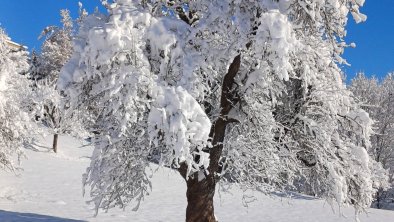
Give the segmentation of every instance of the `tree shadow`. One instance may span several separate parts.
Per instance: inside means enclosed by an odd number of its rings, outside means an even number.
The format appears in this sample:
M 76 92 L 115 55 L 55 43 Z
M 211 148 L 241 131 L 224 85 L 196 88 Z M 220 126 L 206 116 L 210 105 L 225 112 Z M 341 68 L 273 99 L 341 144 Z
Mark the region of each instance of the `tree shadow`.
M 0 221 L 5 222 L 56 222 L 87 222 L 82 220 L 77 220 L 65 218 L 56 217 L 52 216 L 36 214 L 32 213 L 24 213 L 8 211 L 0 210 Z
M 50 147 L 42 145 L 35 141 L 34 141 L 30 144 L 24 144 L 25 149 L 27 149 L 37 152 L 42 152 L 47 153 L 52 152 L 53 149 Z M 40 148 L 42 149 L 39 149 Z
M 295 199 L 310 200 L 317 200 L 320 198 L 316 197 L 310 196 L 294 192 L 272 192 L 271 195 L 276 196 L 283 198 Z

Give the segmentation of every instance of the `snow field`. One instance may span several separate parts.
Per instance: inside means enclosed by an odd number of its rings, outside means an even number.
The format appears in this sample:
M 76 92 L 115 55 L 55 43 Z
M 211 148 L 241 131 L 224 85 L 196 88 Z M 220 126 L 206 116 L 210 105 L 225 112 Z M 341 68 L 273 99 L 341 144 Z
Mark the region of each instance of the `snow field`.
M 29 158 L 22 163 L 23 169 L 17 177 L 12 173 L 0 172 L 0 222 L 27 222 L 50 221 L 58 222 L 78 220 L 78 221 L 129 222 L 175 222 L 184 221 L 186 205 L 186 187 L 182 178 L 175 172 L 164 168 L 158 169 L 152 180 L 153 189 L 150 195 L 145 198 L 137 212 L 132 211 L 133 206 L 127 207 L 124 211 L 120 209 L 112 209 L 108 213 L 100 212 L 98 216 L 94 217 L 93 206 L 85 203 L 90 198 L 82 196 L 82 175 L 89 163 L 92 147 L 84 146 L 73 138 L 66 136 L 61 136 L 59 140 L 59 154 L 55 154 L 50 151 L 51 137 L 44 138 L 34 145 L 36 150 L 24 150 Z M 306 196 L 296 196 L 292 199 L 277 197 L 272 198 L 255 193 L 254 196 L 258 199 L 248 204 L 248 208 L 243 206 L 243 197 L 242 192 L 234 188 L 228 194 L 221 191 L 216 193 L 215 206 L 216 215 L 220 222 L 256 221 L 267 222 L 339 222 L 354 221 L 354 211 L 352 207 L 340 209 L 344 217 L 338 213 L 338 209 L 334 207 L 335 214 L 330 206 L 322 200 Z M 360 218 L 362 222 L 389 222 L 394 220 L 394 212 L 374 209 L 368 209 L 368 215 L 362 214 Z M 255 198 L 246 198 L 246 202 Z M 156 170 L 155 164 L 151 166 Z

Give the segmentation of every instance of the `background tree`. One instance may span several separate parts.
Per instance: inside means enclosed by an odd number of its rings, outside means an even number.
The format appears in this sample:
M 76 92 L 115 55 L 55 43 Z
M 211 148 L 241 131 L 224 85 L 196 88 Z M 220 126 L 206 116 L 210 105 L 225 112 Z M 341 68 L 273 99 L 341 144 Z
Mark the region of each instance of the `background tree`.
M 282 191 L 292 186 L 295 179 L 302 177 L 316 189 L 316 194 L 341 204 L 354 204 L 357 210 L 368 207 L 377 188 L 385 183 L 385 173 L 375 161 L 369 158 L 366 149 L 370 146 L 371 120 L 366 112 L 359 107 L 342 83 L 342 73 L 336 64 L 345 62 L 340 56 L 346 46 L 342 40 L 349 11 L 358 22 L 366 19 L 358 10 L 363 1 L 249 1 L 152 1 L 118 0 L 111 4 L 105 1 L 109 15 L 95 14 L 87 17 L 82 24 L 74 45 L 75 52 L 61 72 L 59 87 L 67 95 L 72 109 L 79 110 L 88 127 L 98 133 L 91 164 L 84 177 L 84 185 L 90 185 L 90 193 L 97 208 L 124 207 L 133 200 L 141 201 L 151 187 L 151 159 L 157 157 L 160 165 L 172 166 L 186 180 L 188 205 L 186 211 L 186 221 L 215 221 L 213 201 L 216 184 L 235 184 L 243 189 L 258 190 L 268 194 L 276 190 Z
M 57 153 L 58 134 L 64 133 L 71 128 L 71 125 L 74 124 L 66 114 L 65 109 L 61 109 L 61 96 L 57 89 L 56 83 L 59 77 L 60 70 L 69 59 L 73 51 L 72 39 L 73 37 L 73 21 L 68 10 L 62 10 L 60 11 L 62 27 L 53 26 L 49 26 L 44 29 L 39 38 L 45 38 L 40 53 L 34 53 L 32 56 L 30 72 L 30 78 L 34 79 L 33 89 L 35 94 L 33 99 L 37 117 L 50 129 L 53 134 L 53 144 L 52 148 L 55 153 Z
M 25 75 L 28 68 L 28 55 L 24 48 L 12 43 L 9 37 L 5 34 L 4 30 L 0 28 L 0 169 L 4 169 L 15 170 L 14 155 L 15 155 L 19 158 L 23 155 L 22 146 L 32 138 L 32 133 L 28 130 L 30 127 L 30 118 L 27 113 L 28 109 L 26 106 L 29 93 L 28 81 L 26 75 Z
M 383 167 L 389 171 L 389 181 L 391 189 L 386 191 L 380 190 L 376 194 L 376 207 L 381 208 L 390 207 L 385 203 L 386 201 L 394 198 L 394 193 L 393 189 L 394 185 L 394 76 L 390 73 L 385 78 L 380 81 L 375 77 L 367 78 L 363 73 L 359 73 L 352 81 L 349 88 L 360 102 L 363 104 L 363 108 L 369 113 L 374 122 L 374 133 L 371 137 L 371 143 L 372 145 L 369 150 L 370 155 L 378 162 L 382 163 Z

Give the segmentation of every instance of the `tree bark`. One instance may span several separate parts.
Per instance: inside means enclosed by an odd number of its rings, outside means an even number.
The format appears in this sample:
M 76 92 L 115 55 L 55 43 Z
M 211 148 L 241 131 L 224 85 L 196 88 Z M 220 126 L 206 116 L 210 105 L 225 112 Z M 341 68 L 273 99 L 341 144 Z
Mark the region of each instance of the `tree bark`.
M 234 120 L 228 119 L 227 115 L 231 110 L 240 100 L 234 92 L 233 88 L 235 81 L 235 77 L 240 68 L 241 56 L 237 55 L 232 62 L 227 73 L 224 77 L 221 93 L 220 109 L 221 109 L 219 117 L 214 121 L 211 127 L 209 136 L 211 141 L 212 147 L 207 149 L 210 154 L 210 162 L 208 168 L 209 175 L 205 175 L 205 178 L 198 182 L 198 173 L 196 173 L 191 177 L 187 178 L 187 165 L 183 162 L 178 170 L 186 181 L 187 185 L 187 199 L 188 203 L 186 211 L 186 222 L 217 222 L 214 213 L 213 196 L 214 198 L 216 184 L 219 179 L 217 175 L 220 171 L 219 161 L 222 155 L 223 143 L 225 136 L 226 127 L 230 122 L 234 122 Z
M 379 189 L 376 194 L 376 205 L 377 209 L 381 209 L 382 192 L 382 191 L 383 190 Z
M 211 148 L 210 157 L 210 163 L 208 169 L 209 175 L 205 175 L 204 179 L 198 182 L 198 173 L 194 173 L 193 177 L 186 178 L 187 166 L 184 162 L 179 169 L 179 171 L 186 180 L 187 186 L 187 192 L 186 194 L 188 203 L 186 211 L 186 222 L 217 222 L 215 218 L 214 211 L 213 197 L 214 197 L 217 180 L 216 175 L 219 171 L 219 163 L 223 147 L 222 141 L 224 141 L 225 133 L 227 122 L 221 118 L 215 121 L 211 128 L 211 135 L 213 147 Z
M 57 148 L 58 138 L 58 134 L 54 134 L 53 139 L 53 147 L 52 147 L 54 152 L 57 153 Z
M 213 199 L 215 191 L 215 185 L 214 181 L 205 179 L 199 182 L 197 177 L 192 179 L 190 177 L 187 182 L 187 199 L 188 203 L 186 211 L 186 222 L 216 222 L 214 211 Z

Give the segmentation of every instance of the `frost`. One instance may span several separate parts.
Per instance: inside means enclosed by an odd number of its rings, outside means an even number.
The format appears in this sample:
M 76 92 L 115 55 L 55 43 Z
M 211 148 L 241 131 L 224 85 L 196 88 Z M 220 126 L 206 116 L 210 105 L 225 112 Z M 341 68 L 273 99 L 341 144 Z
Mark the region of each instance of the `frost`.
M 355 48 L 356 48 L 356 44 L 355 43 L 351 43 L 350 46 L 350 47 Z
M 66 94 L 71 108 L 77 111 L 88 128 L 97 135 L 94 141 L 95 149 L 90 166 L 85 175 L 84 184 L 91 187 L 90 193 L 97 208 L 123 207 L 134 200 L 138 203 L 149 193 L 151 173 L 148 169 L 151 161 L 176 169 L 189 184 L 197 180 L 208 180 L 213 187 L 219 181 L 227 185 L 236 184 L 244 190 L 258 190 L 265 193 L 292 188 L 336 201 L 340 206 L 353 203 L 358 210 L 368 207 L 377 188 L 371 185 L 383 183 L 384 177 L 374 178 L 372 172 L 376 162 L 367 158 L 362 150 L 368 148 L 372 121 L 354 100 L 343 84 L 343 74 L 338 65 L 346 62 L 341 56 L 348 45 L 342 41 L 346 34 L 345 26 L 350 11 L 358 21 L 366 18 L 358 11 L 362 2 L 353 0 L 267 1 L 238 0 L 234 1 L 160 1 L 153 4 L 149 1 L 117 0 L 108 9 L 109 15 L 94 14 L 85 18 L 75 39 L 73 55 L 60 74 L 59 87 Z
M 207 143 L 211 126 L 210 120 L 195 99 L 186 91 L 180 86 L 176 88 L 170 87 L 163 87 L 157 86 L 152 91 L 152 95 L 153 101 L 150 113 L 148 119 L 148 131 L 150 139 L 157 146 L 159 142 L 164 143 L 167 147 L 171 148 L 174 154 L 175 163 L 179 163 L 188 160 L 193 159 L 193 155 L 197 155 L 201 156 L 199 163 L 194 163 L 193 166 L 196 170 L 202 167 L 207 168 L 207 162 L 209 162 L 209 154 L 202 152 L 202 149 L 209 145 Z M 193 148 L 197 148 L 197 150 L 193 152 Z
M 360 23 L 366 21 L 367 17 L 366 15 L 356 12 L 353 12 L 351 13 L 356 23 Z
M 13 170 L 17 167 L 14 161 L 16 156 L 19 161 L 23 153 L 22 149 L 23 144 L 30 141 L 33 136 L 34 129 L 28 115 L 30 99 L 29 83 L 25 75 L 21 75 L 26 72 L 28 68 L 27 58 L 27 52 L 22 48 L 15 47 L 8 36 L 4 32 L 0 27 L 0 130 L 0 170 Z

